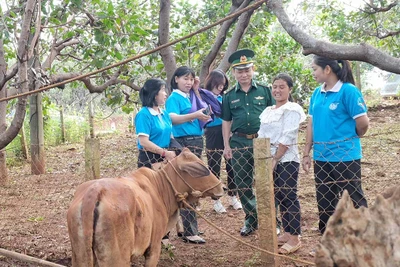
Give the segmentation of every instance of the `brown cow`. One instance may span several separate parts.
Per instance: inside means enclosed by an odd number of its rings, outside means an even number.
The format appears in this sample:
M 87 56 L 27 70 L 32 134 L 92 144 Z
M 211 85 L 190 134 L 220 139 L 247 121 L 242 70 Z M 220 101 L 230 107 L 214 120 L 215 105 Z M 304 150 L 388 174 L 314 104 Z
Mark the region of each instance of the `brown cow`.
M 107 178 L 89 181 L 78 186 L 67 214 L 68 230 L 72 248 L 72 266 L 97 267 L 130 266 L 131 256 L 145 255 L 145 266 L 156 266 L 161 252 L 161 239 L 171 227 L 175 225 L 178 217 L 178 208 L 177 195 L 188 193 L 189 195 L 187 199 L 190 204 L 200 197 L 210 196 L 219 199 L 224 193 L 224 188 L 220 181 L 212 174 L 202 161 L 187 149 L 184 149 L 180 155 L 166 165 L 163 169 L 156 171 L 144 167 L 137 170 L 127 177 L 115 178 Z

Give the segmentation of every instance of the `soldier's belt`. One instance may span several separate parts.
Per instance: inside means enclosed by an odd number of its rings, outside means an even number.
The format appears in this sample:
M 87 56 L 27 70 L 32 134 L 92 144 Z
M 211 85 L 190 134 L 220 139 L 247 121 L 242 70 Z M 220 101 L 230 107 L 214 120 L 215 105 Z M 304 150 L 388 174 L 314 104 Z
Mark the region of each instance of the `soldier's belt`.
M 234 132 L 233 134 L 241 137 L 245 137 L 247 139 L 253 139 L 258 137 L 258 133 L 252 134 L 247 134 L 238 132 Z

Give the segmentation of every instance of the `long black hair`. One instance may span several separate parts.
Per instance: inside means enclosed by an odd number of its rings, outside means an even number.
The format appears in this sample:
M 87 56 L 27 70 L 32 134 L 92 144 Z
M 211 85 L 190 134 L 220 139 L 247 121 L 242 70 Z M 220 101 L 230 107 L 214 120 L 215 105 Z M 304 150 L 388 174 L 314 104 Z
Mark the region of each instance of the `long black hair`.
M 211 91 L 216 87 L 217 87 L 222 84 L 224 85 L 223 90 L 222 88 L 221 94 L 223 94 L 225 90 L 227 90 L 229 86 L 229 82 L 227 77 L 225 73 L 221 70 L 219 69 L 215 69 L 209 73 L 205 80 L 205 89 Z
M 180 77 L 185 76 L 190 74 L 194 78 L 195 78 L 195 74 L 194 70 L 186 66 L 182 66 L 178 68 L 177 68 L 174 73 L 171 79 L 170 85 L 171 83 L 171 90 L 174 89 L 178 89 L 178 86 L 175 80 L 176 77 Z
M 277 80 L 282 80 L 286 82 L 290 90 L 291 89 L 292 89 L 294 85 L 294 84 L 293 80 L 291 76 L 285 73 L 281 73 L 274 77 L 272 84 Z M 288 99 L 290 102 L 294 102 L 294 100 L 291 93 L 289 93 L 289 95 Z
M 155 98 L 160 91 L 162 87 L 162 86 L 166 86 L 166 84 L 163 80 L 156 78 L 151 78 L 146 81 L 143 86 L 140 90 L 139 95 L 143 107 L 149 107 L 158 106 L 157 102 L 156 102 Z
M 333 72 L 337 75 L 338 79 L 344 83 L 346 82 L 351 83 L 355 86 L 355 81 L 352 72 L 350 64 L 350 62 L 346 60 L 335 60 L 320 56 L 315 55 L 313 59 L 314 63 L 319 66 L 323 68 L 324 70 L 326 66 L 330 66 Z

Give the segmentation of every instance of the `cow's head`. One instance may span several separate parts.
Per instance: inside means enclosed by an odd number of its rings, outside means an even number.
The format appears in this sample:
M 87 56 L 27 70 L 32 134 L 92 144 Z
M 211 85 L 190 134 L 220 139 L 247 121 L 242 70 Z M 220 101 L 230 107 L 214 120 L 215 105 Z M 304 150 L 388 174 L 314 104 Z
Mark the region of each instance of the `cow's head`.
M 187 192 L 190 193 L 189 202 L 192 202 L 193 198 L 200 197 L 205 197 L 209 196 L 216 199 L 224 195 L 224 191 L 225 187 L 221 182 L 207 167 L 202 160 L 201 160 L 187 148 L 184 148 L 180 154 L 171 163 L 174 170 L 178 174 L 179 178 L 175 180 L 177 181 L 182 180 L 183 184 L 180 186 L 186 187 Z M 196 196 L 196 191 L 201 192 L 200 196 Z

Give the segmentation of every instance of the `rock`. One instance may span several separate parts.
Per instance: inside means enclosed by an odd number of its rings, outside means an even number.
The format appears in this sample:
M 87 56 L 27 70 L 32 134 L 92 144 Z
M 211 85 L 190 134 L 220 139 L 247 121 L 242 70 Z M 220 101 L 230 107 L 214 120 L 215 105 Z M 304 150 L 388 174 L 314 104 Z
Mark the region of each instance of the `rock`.
M 388 267 L 400 266 L 400 186 L 386 190 L 382 195 L 378 195 L 373 206 L 369 208 L 362 207 L 358 209 L 355 209 L 347 191 L 344 192 L 342 198 L 339 202 L 335 212 L 329 220 L 327 227 L 317 251 L 315 260 L 316 266 L 331 267 L 336 266 L 340 267 L 361 266 Z

